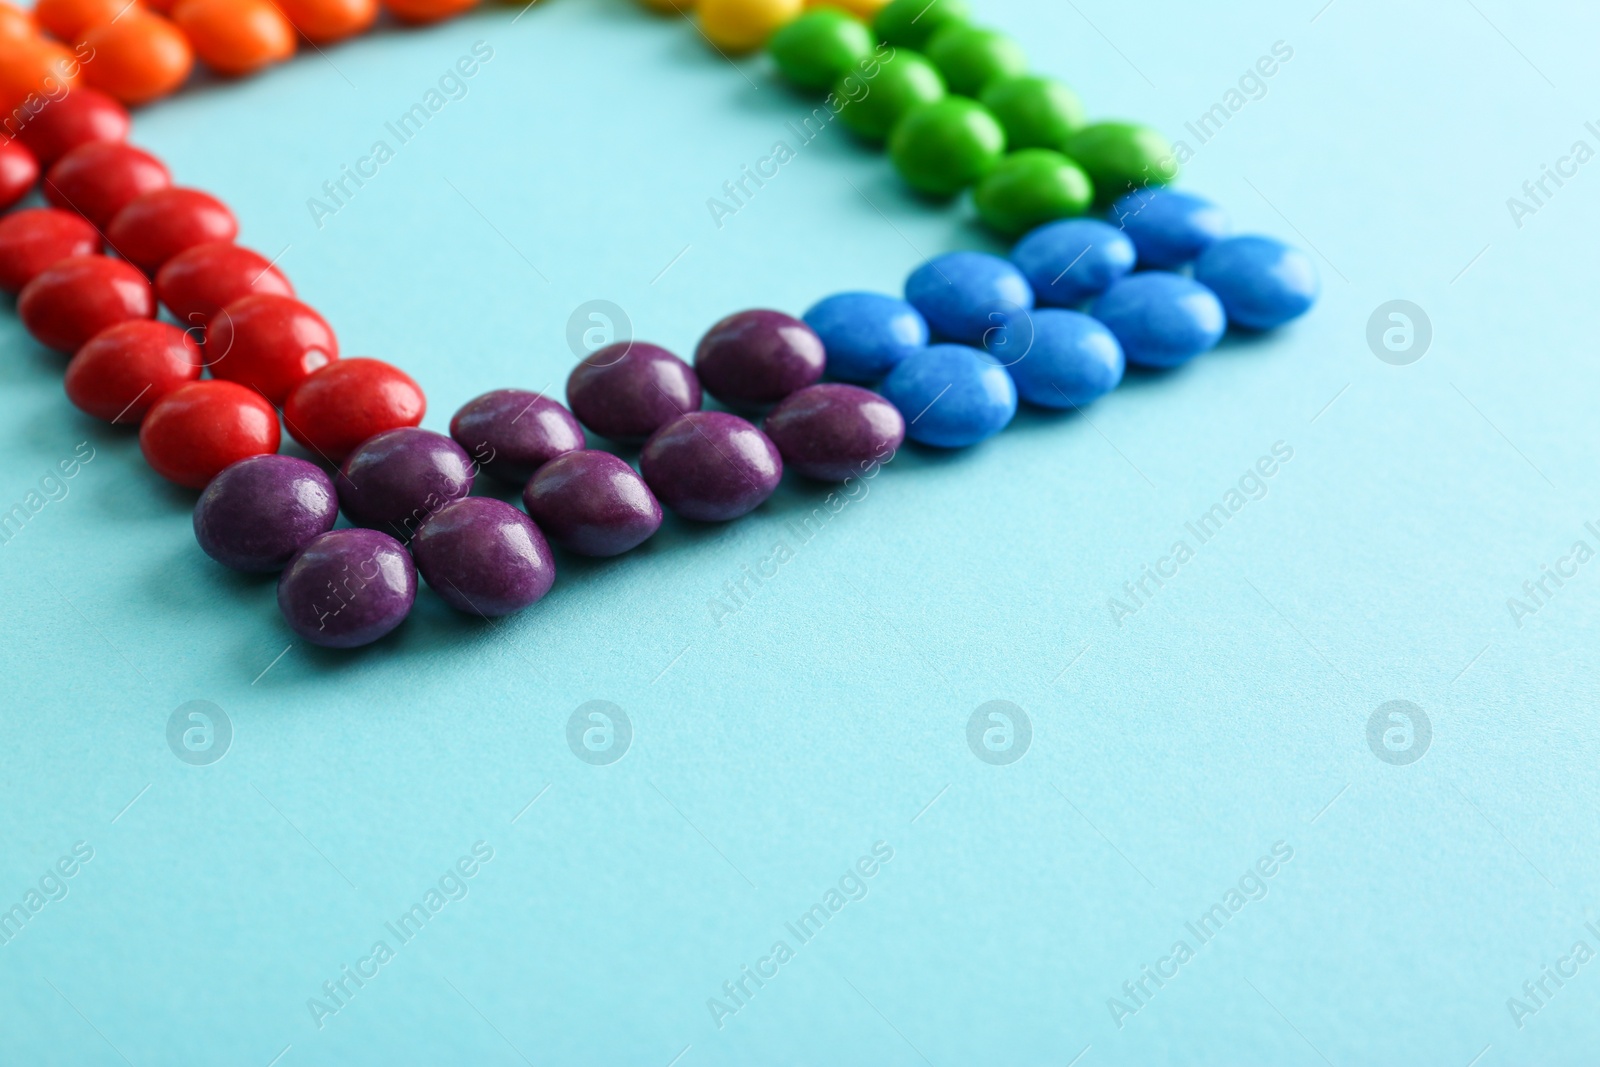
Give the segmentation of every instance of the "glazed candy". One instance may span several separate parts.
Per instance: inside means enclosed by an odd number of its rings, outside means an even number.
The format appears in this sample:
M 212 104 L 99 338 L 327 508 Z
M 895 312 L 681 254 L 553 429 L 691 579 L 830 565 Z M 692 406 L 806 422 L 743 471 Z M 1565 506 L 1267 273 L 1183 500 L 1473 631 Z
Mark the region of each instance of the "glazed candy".
M 927 56 L 941 72 L 950 92 L 977 99 L 995 80 L 1022 75 L 1028 68 L 1027 55 L 1015 40 L 1001 32 L 960 22 L 950 22 L 933 34 L 927 44 Z
M 626 462 L 611 453 L 595 450 L 567 452 L 543 465 L 525 487 L 522 498 L 527 511 L 553 543 L 564 549 L 584 556 L 607 557 L 627 552 L 652 536 L 663 520 L 662 509 L 644 480 Z
M 95 335 L 76 352 L 67 366 L 64 384 L 69 401 L 91 416 L 110 422 L 137 425 L 156 402 L 179 387 L 200 378 L 203 357 L 198 346 L 187 332 L 169 323 L 140 318 L 113 325 Z
M 67 153 L 47 172 L 43 186 L 45 198 L 58 208 L 76 212 L 98 227 L 105 227 L 126 206 L 141 195 L 171 186 L 170 174 L 165 165 L 144 150 L 119 142 L 98 142 L 80 146 Z
M 855 134 L 871 142 L 884 142 L 903 118 L 918 107 L 945 99 L 947 91 L 942 77 L 932 63 L 918 53 L 905 50 L 896 52 L 881 62 L 878 73 L 868 86 L 860 74 L 847 74 L 834 86 L 834 97 L 843 102 L 839 114 L 840 121 Z
M 884 380 L 880 391 L 900 412 L 907 422 L 906 435 L 919 443 L 948 448 L 966 447 L 987 439 L 1006 427 L 1016 413 L 1017 390 L 1008 372 L 986 352 L 957 344 L 941 344 L 927 348 L 905 360 Z
M 417 428 L 401 428 L 380 433 L 359 445 L 342 464 L 336 483 L 342 509 L 354 524 L 382 530 L 408 541 L 429 515 L 449 502 L 469 495 L 473 484 L 473 467 L 465 451 L 447 436 Z
M 272 293 L 255 293 L 227 304 L 211 320 L 206 329 L 206 362 L 213 376 L 255 388 L 275 404 L 283 404 L 290 393 L 307 377 L 338 359 L 338 343 L 331 328 L 315 310 L 291 297 Z M 222 280 L 220 273 L 210 277 L 220 284 Z
M 1170 270 L 1193 262 L 1208 247 L 1226 235 L 1230 221 L 1220 207 L 1201 197 L 1167 188 L 1146 188 L 1129 194 L 1116 201 L 1110 212 L 1110 221 L 1121 227 L 1134 244 L 1140 267 Z
M 121 256 L 152 275 L 173 256 L 198 245 L 220 241 L 231 242 L 238 234 L 238 224 L 231 211 L 217 199 L 198 190 L 169 186 L 143 194 L 130 202 L 116 214 L 104 231 L 108 245 Z
M 1072 133 L 1083 126 L 1086 120 L 1084 109 L 1076 94 L 1065 84 L 1047 77 L 1024 74 L 994 79 L 984 87 L 980 100 L 996 117 L 1006 134 L 1008 148 L 1013 152 L 1034 147 L 1061 151 Z
M 929 338 L 928 325 L 919 311 L 904 299 L 869 292 L 846 292 L 825 298 L 805 313 L 804 320 L 824 343 L 826 370 L 830 376 L 852 382 L 869 383 L 878 381 L 910 354 L 927 345 Z
M 889 140 L 889 154 L 898 173 L 913 189 L 935 198 L 950 198 L 984 177 L 1001 160 L 1006 146 L 1004 132 L 996 118 L 977 101 L 958 96 L 949 96 L 934 103 L 922 105 L 908 112 L 894 128 Z
M 1127 193 L 1149 185 L 1165 185 L 1176 178 L 1178 169 L 1170 144 L 1160 133 L 1148 127 L 1124 122 L 1103 122 L 1084 127 L 1074 132 L 1063 147 L 1064 152 L 1087 171 L 1094 184 L 1098 202 L 1108 204 Z
M 803 0 L 697 0 L 696 7 L 701 33 L 717 48 L 728 53 L 740 53 L 754 50 L 764 45 L 773 34 L 800 14 L 803 8 Z
M 450 436 L 474 458 L 484 472 L 508 484 L 523 486 L 543 464 L 558 456 L 584 448 L 585 441 L 580 423 L 563 405 L 540 394 L 518 389 L 499 389 L 475 398 L 458 410 L 450 424 Z
M 822 376 L 826 360 L 823 343 L 811 328 L 802 321 L 777 311 L 758 309 L 738 312 L 715 323 L 698 344 L 693 369 L 704 390 L 729 407 L 750 410 L 774 403 L 816 381 Z
M 17 293 L 36 276 L 52 265 L 69 257 L 94 255 L 101 250 L 101 238 L 94 226 L 73 213 L 47 208 L 37 208 L 17 211 L 0 218 L 0 290 L 10 293 Z
M 220 471 L 245 458 L 276 452 L 281 439 L 277 412 L 259 393 L 229 381 L 203 380 L 182 385 L 155 402 L 141 423 L 139 435 L 140 448 L 148 464 L 160 475 L 177 484 L 192 489 L 203 489 Z
M 1222 304 L 1211 290 L 1190 278 L 1166 272 L 1146 271 L 1124 278 L 1105 292 L 1094 304 L 1093 314 L 1115 334 L 1129 363 L 1154 368 L 1165 368 L 1178 365 L 1214 347 L 1225 332 L 1226 320 Z
M 92 51 L 93 59 L 84 66 L 85 80 L 125 104 L 138 105 L 167 96 L 184 83 L 193 67 L 194 53 L 187 37 L 175 23 L 159 15 L 135 7 L 125 11 L 123 16 L 88 30 L 79 41 L 82 47 Z M 128 0 L 116 0 L 125 8 Z
M 81 87 L 47 104 L 35 117 L 20 128 L 19 138 L 37 158 L 41 166 L 47 169 L 71 150 L 88 143 L 125 141 L 131 128 L 131 120 L 125 108 L 110 96 L 90 88 Z
M 283 455 L 260 455 L 231 464 L 210 481 L 196 504 L 192 520 L 197 540 L 204 553 L 228 568 L 248 572 L 275 572 L 281 570 L 303 546 L 332 528 L 338 516 L 338 500 L 333 482 L 321 468 L 305 460 Z
M 934 334 L 943 339 L 974 345 L 981 344 L 987 331 L 1003 325 L 1007 316 L 1034 307 L 1034 293 L 1022 272 L 1006 259 L 980 252 L 954 252 L 936 257 L 916 269 L 906 280 L 906 299 L 923 315 Z
M 231 76 L 243 76 L 292 57 L 296 47 L 295 32 L 290 22 L 270 0 L 179 0 L 172 7 L 172 17 L 188 38 L 195 51 L 205 64 L 220 74 Z
M 974 201 L 981 218 L 995 231 L 1008 237 L 1014 237 L 1047 222 L 1080 215 L 1089 209 L 1093 200 L 1092 184 L 1082 168 L 1059 152 L 1040 147 L 1014 152 L 999 163 L 980 181 L 974 192 Z
M 351 648 L 370 644 L 394 630 L 410 612 L 416 593 L 416 571 L 411 557 L 397 540 L 379 531 L 359 528 L 333 530 L 313 538 L 295 555 L 278 580 L 277 597 L 280 610 L 293 631 L 310 643 L 332 648 Z
M 99 255 L 82 255 L 61 260 L 36 275 L 19 293 L 16 310 L 24 325 L 41 344 L 70 353 L 105 328 L 124 321 L 153 318 L 156 302 L 149 282 L 136 268 L 121 260 Z
M 500 500 L 487 497 L 468 497 L 444 505 L 422 523 L 410 545 L 418 571 L 430 587 L 456 610 L 487 617 L 509 615 L 538 601 L 550 590 L 555 578 L 555 567 L 548 544 L 537 525 L 519 510 Z
M 369 358 L 338 359 L 307 377 L 290 393 L 283 406 L 284 423 L 292 438 L 331 463 L 341 463 L 360 443 L 384 431 L 419 425 L 427 405 L 421 388 L 409 375 L 381 360 Z
M 157 298 L 179 322 L 187 326 L 205 326 L 222 307 L 253 294 L 269 294 L 293 298 L 294 290 L 288 279 L 261 254 L 228 242 L 215 242 L 192 247 L 168 260 L 154 278 Z
M 923 49 L 938 30 L 950 24 L 966 22 L 972 10 L 966 0 L 892 0 L 875 17 L 873 27 L 879 38 L 898 48 Z
M 1268 237 L 1242 236 L 1221 240 L 1209 246 L 1193 267 L 1195 280 L 1215 292 L 1222 303 L 1230 323 L 1256 330 L 1273 329 L 1307 312 L 1320 292 L 1320 280 L 1313 261 L 1304 253 Z
M 1000 353 L 1023 401 L 1049 408 L 1082 407 L 1115 388 L 1123 377 L 1126 362 L 1120 344 L 1107 326 L 1089 316 L 1072 310 L 1045 308 L 1032 311 L 1009 331 L 1022 335 L 1026 349 L 1013 361 Z
M 814 385 L 796 392 L 779 404 L 764 421 L 763 430 L 779 451 L 786 469 L 816 480 L 842 482 L 851 477 L 859 477 L 893 457 L 905 437 L 905 421 L 896 407 L 874 392 L 851 385 L 830 383 Z
M 641 471 L 647 484 L 662 503 L 685 518 L 706 522 L 733 520 L 749 512 L 766 500 L 778 486 L 783 467 L 779 452 L 766 435 L 744 419 L 727 413 L 707 411 L 687 413 L 658 430 L 645 445 L 640 456 Z
M 588 355 L 574 368 L 567 382 L 568 407 L 583 425 L 596 434 L 625 443 L 642 442 L 662 426 L 685 413 L 700 410 L 703 392 L 694 371 L 671 352 L 652 344 L 634 341 L 611 344 Z
M 1097 295 L 1133 269 L 1136 259 L 1135 247 L 1130 239 L 1115 227 L 1095 219 L 1073 219 L 1046 224 L 1027 234 L 1012 250 L 1011 259 L 1030 283 L 1039 303 L 1056 306 L 1073 306 Z
M 782 75 L 799 88 L 820 91 L 828 90 L 841 78 L 857 69 L 857 65 L 874 51 L 875 41 L 870 31 L 862 21 L 834 8 L 824 7 L 809 10 L 776 33 L 768 43 L 768 49 Z
M 366 31 L 376 19 L 379 8 L 377 0 L 275 0 L 276 4 L 303 37 L 316 44 L 331 44 Z
M 36 185 L 41 173 L 39 163 L 30 151 L 19 142 L 0 136 L 0 210 L 6 209 L 26 195 Z

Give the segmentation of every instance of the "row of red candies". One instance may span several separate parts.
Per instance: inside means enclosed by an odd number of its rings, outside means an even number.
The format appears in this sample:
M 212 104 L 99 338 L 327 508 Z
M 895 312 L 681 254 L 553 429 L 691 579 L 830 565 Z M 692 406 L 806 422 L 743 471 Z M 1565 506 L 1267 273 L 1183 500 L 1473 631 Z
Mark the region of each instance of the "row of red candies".
M 316 311 L 296 299 L 290 282 L 262 255 L 233 244 L 239 228 L 230 210 L 206 192 L 174 186 L 167 168 L 154 156 L 125 142 L 131 120 L 116 100 L 82 88 L 54 103 L 31 121 L 26 143 L 0 142 L 0 209 L 9 208 L 30 191 L 44 168 L 43 194 L 53 207 L 19 209 L 0 218 L 0 290 L 17 293 L 17 311 L 25 327 L 43 345 L 73 354 L 65 372 L 68 398 L 84 412 L 109 422 L 139 425 L 140 448 L 155 471 L 180 485 L 202 489 L 221 469 L 245 457 L 278 451 L 280 434 L 277 404 L 292 437 L 330 462 L 337 462 L 372 433 L 420 423 L 426 402 L 419 386 L 399 369 L 376 359 L 340 360 L 334 332 Z M 178 324 L 155 320 L 158 299 Z

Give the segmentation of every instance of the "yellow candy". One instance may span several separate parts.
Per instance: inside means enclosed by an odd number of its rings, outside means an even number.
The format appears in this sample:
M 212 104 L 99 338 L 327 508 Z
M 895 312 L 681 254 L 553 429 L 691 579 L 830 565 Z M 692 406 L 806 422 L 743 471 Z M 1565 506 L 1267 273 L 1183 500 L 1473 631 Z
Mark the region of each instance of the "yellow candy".
M 806 0 L 806 9 L 813 9 L 821 7 L 830 7 L 847 12 L 870 24 L 880 10 L 888 4 L 889 0 Z
M 638 0 L 642 5 L 653 10 L 664 13 L 687 13 L 696 7 L 696 0 Z
M 805 0 L 699 0 L 698 9 L 701 30 L 714 45 L 725 52 L 736 53 L 753 51 L 763 46 L 771 35 L 802 13 Z

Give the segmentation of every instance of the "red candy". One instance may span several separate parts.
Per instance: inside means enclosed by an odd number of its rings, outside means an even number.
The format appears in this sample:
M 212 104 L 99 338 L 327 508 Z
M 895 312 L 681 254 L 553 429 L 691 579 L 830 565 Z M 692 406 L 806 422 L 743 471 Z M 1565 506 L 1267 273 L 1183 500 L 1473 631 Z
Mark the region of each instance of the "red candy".
M 290 394 L 283 406 L 285 424 L 294 439 L 331 462 L 340 462 L 363 441 L 383 431 L 419 425 L 426 408 L 425 396 L 415 381 L 394 366 L 376 359 L 360 357 L 336 361 L 302 381 Z
M 0 219 L 0 290 L 15 294 L 43 270 L 68 257 L 92 255 L 99 252 L 101 245 L 99 233 L 91 224 L 74 214 L 54 209 L 40 208 L 19 211 Z
M 158 299 L 179 322 L 192 326 L 203 326 L 224 306 L 256 293 L 293 297 L 294 291 L 287 279 L 265 258 L 254 251 L 229 243 L 219 242 L 192 247 L 169 260 L 156 275 L 155 282 Z
M 131 128 L 131 121 L 127 110 L 113 98 L 93 88 L 79 87 L 46 104 L 37 115 L 19 130 L 18 136 L 44 167 L 48 168 L 71 150 L 87 143 L 125 141 Z
M 290 392 L 305 378 L 338 359 L 338 344 L 332 329 L 316 311 L 291 297 L 272 294 L 254 294 L 230 303 L 216 315 L 207 329 L 205 360 L 214 377 L 253 387 L 275 404 L 282 404 Z
M 64 384 L 69 401 L 85 413 L 108 422 L 139 423 L 155 403 L 179 387 L 200 378 L 202 353 L 186 331 L 170 324 L 149 320 L 134 320 L 117 324 L 99 333 L 80 348 L 68 364 Z
M 122 321 L 153 318 L 156 300 L 148 280 L 130 264 L 106 256 L 84 255 L 61 260 L 37 275 L 23 289 L 17 300 L 18 314 L 27 330 L 43 345 L 72 353 L 97 333 Z
M 122 209 L 139 196 L 171 186 L 170 175 L 165 165 L 148 153 L 131 145 L 118 142 L 97 142 L 80 146 L 67 153 L 46 172 L 43 190 L 46 199 L 59 208 L 76 212 L 103 229 Z
M 140 447 L 149 465 L 161 476 L 191 489 L 203 489 L 218 472 L 243 458 L 276 452 L 280 442 L 280 429 L 276 411 L 258 392 L 232 382 L 211 380 L 185 383 L 156 402 L 146 415 L 139 430 Z
M 170 187 L 143 194 L 125 206 L 111 221 L 105 232 L 108 245 L 126 259 L 153 275 L 167 260 L 194 246 L 215 242 L 231 242 L 238 234 L 238 224 L 231 211 L 217 199 L 201 191 L 178 187 Z
M 40 172 L 39 164 L 31 152 L 19 142 L 7 139 L 0 135 L 0 210 L 4 210 L 22 198 L 38 180 Z

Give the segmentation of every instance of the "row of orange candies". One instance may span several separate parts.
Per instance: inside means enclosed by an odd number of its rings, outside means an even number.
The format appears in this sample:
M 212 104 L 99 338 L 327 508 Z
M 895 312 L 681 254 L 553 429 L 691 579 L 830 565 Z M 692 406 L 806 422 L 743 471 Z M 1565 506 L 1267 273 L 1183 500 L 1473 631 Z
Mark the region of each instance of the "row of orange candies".
M 315 45 L 329 44 L 366 31 L 379 15 L 380 0 L 39 0 L 31 13 L 0 0 L 0 120 L 20 116 L 82 81 L 133 107 L 171 94 L 187 80 L 196 58 L 220 75 L 243 76 L 292 57 L 301 37 Z M 400 21 L 417 24 L 448 19 L 477 5 L 481 0 L 382 0 L 382 7 Z

